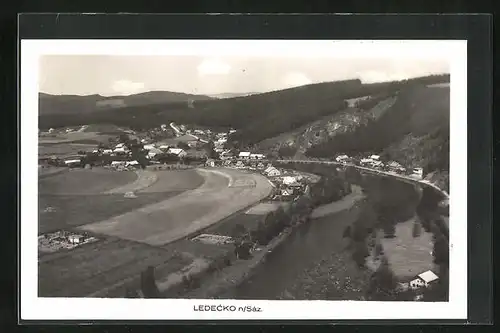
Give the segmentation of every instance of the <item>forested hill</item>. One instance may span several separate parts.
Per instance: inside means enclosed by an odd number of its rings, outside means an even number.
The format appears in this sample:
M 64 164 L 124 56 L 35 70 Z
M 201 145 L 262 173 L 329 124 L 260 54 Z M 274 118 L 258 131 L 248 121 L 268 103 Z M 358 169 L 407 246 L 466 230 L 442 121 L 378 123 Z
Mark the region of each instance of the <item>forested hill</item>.
M 317 119 L 323 116 L 335 114 L 345 109 L 347 105 L 345 100 L 370 95 L 382 95 L 392 93 L 407 86 L 449 82 L 449 75 L 437 75 L 402 81 L 371 84 L 364 84 L 359 80 L 349 80 L 314 84 L 293 88 L 254 95 L 227 99 L 205 100 L 196 100 L 191 104 L 184 101 L 137 106 L 132 106 L 92 112 L 75 112 L 54 115 L 50 114 L 40 114 L 39 124 L 40 128 L 44 129 L 52 127 L 75 126 L 93 123 L 111 123 L 119 126 L 137 129 L 148 129 L 171 121 L 183 124 L 194 124 L 199 126 L 232 127 L 239 130 L 232 139 L 239 141 L 243 145 L 253 144 L 270 137 L 292 130 Z
M 162 103 L 181 102 L 185 103 L 191 100 L 208 100 L 212 97 L 201 95 L 195 95 L 175 92 L 163 91 L 152 91 L 148 92 L 124 96 L 114 96 L 106 97 L 99 95 L 52 95 L 44 93 L 39 94 L 39 116 L 52 115 L 67 115 L 72 116 L 78 114 L 78 115 L 95 112 L 100 112 L 115 108 L 132 107 Z

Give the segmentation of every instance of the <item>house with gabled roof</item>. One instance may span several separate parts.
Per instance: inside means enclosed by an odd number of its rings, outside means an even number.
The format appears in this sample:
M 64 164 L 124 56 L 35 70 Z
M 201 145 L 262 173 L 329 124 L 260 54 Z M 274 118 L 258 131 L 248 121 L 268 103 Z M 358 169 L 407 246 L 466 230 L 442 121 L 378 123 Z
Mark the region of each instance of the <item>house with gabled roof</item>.
M 410 281 L 409 285 L 411 289 L 416 289 L 424 287 L 426 288 L 438 282 L 439 278 L 435 273 L 430 270 L 427 271 L 420 274 L 414 279 Z

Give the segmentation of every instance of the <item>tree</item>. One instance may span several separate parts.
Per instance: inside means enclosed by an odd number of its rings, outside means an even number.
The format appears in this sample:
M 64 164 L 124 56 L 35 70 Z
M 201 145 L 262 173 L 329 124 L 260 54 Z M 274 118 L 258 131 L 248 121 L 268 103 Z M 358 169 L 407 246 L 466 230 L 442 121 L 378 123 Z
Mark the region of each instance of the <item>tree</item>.
M 384 254 L 384 252 L 382 244 L 378 243 L 377 243 L 374 248 L 375 256 L 376 257 L 377 257 Z
M 347 226 L 344 230 L 343 234 L 343 238 L 350 237 L 351 235 L 351 226 Z
M 144 293 L 145 298 L 154 298 L 159 297 L 160 294 L 157 286 L 155 280 L 154 271 L 154 267 L 152 266 L 148 266 L 146 270 L 141 273 L 141 288 L 143 295 Z
M 433 252 L 434 260 L 435 263 L 441 265 L 447 265 L 449 261 L 449 247 L 447 239 L 441 234 L 436 237 L 436 238 L 434 242 Z
M 396 277 L 390 268 L 387 258 L 383 256 L 380 264 L 377 270 L 372 275 L 370 281 L 368 292 L 370 297 L 376 300 L 388 300 L 394 296 L 397 283 Z
M 418 221 L 414 221 L 416 222 L 413 224 L 412 236 L 415 238 L 419 237 L 421 234 L 421 225 Z

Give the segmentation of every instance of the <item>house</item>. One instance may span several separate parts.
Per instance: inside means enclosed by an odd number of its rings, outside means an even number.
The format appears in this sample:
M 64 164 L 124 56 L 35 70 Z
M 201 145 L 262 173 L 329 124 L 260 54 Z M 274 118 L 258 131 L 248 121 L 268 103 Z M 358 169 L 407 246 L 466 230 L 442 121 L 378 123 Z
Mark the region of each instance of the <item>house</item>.
M 187 153 L 183 149 L 179 148 L 169 148 L 167 151 L 168 154 L 175 155 L 180 158 L 185 157 Z
M 170 146 L 168 145 L 160 145 L 159 149 L 163 151 L 165 151 L 169 150 Z
M 436 283 L 439 279 L 439 277 L 433 272 L 429 270 L 427 271 L 422 273 L 418 275 L 415 279 L 411 280 L 409 284 L 411 289 L 416 289 L 424 287 L 426 288 Z
M 416 178 L 421 179 L 423 178 L 423 169 L 419 167 L 415 168 L 413 168 L 412 172 L 412 176 Z
M 360 162 L 361 165 L 368 165 L 373 163 L 373 160 L 370 158 L 364 158 L 366 159 L 361 159 Z
M 248 159 L 250 158 L 251 153 L 249 152 L 240 152 L 238 156 L 239 158 Z
M 225 160 L 223 163 L 224 166 L 230 166 L 232 163 L 232 161 L 230 160 Z
M 341 155 L 337 157 L 336 160 L 337 162 L 341 162 L 346 161 L 349 157 L 346 155 Z
M 370 159 L 377 161 L 381 160 L 380 159 L 380 156 L 378 155 L 372 155 L 371 154 Z
M 81 164 L 81 160 L 79 159 L 74 159 L 70 160 L 67 160 L 63 162 L 69 167 L 73 167 L 78 165 Z
M 127 151 L 126 147 L 118 147 L 120 148 L 116 148 L 112 151 L 116 154 L 126 154 L 128 150 Z
M 108 155 L 112 153 L 114 151 L 110 149 L 104 149 L 102 153 L 106 155 Z
M 281 172 L 277 169 L 273 167 L 266 173 L 268 175 L 266 176 L 272 177 L 276 177 L 281 175 Z
M 68 238 L 69 243 L 74 244 L 79 244 L 84 242 L 84 237 L 81 235 L 69 235 Z
M 144 144 L 143 149 L 148 150 L 154 149 L 155 148 L 154 144 L 148 144 L 146 145 L 145 146 Z
M 253 159 L 264 159 L 265 157 L 265 155 L 263 154 L 250 154 L 250 158 Z
M 238 167 L 242 168 L 243 166 L 244 168 L 244 163 L 242 161 L 238 161 L 235 166 Z
M 265 167 L 265 166 L 261 161 L 259 164 L 258 162 L 257 168 L 260 169 L 264 169 Z
M 282 183 L 286 185 L 296 182 L 296 178 L 292 176 L 285 176 L 283 177 L 282 178 Z
M 125 144 L 124 143 L 120 143 L 116 145 L 115 148 L 121 148 L 125 147 Z
M 147 156 L 150 158 L 152 158 L 156 156 L 156 155 L 160 155 L 163 154 L 163 151 L 159 149 L 155 148 L 151 148 L 153 149 L 150 149 Z
M 281 190 L 281 195 L 284 196 L 292 196 L 294 193 L 293 189 L 287 188 Z
M 125 165 L 128 167 L 129 166 L 136 167 L 140 167 L 140 165 L 138 161 L 134 160 L 132 161 L 127 161 Z
M 216 161 L 212 159 L 208 159 L 206 162 L 206 165 L 210 167 L 214 167 L 216 166 L 215 162 Z

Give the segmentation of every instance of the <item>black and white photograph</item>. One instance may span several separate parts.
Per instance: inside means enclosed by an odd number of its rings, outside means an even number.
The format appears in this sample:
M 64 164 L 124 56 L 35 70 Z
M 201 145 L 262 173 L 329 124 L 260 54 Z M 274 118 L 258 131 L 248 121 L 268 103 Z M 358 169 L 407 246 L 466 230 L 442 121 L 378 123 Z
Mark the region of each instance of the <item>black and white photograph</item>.
M 23 219 L 21 223 L 23 301 L 30 316 L 57 316 L 55 308 L 64 318 L 133 319 L 206 319 L 325 318 L 382 319 L 395 314 L 399 318 L 465 318 L 467 295 L 467 230 L 466 45 L 460 41 L 349 41 L 165 40 L 161 41 L 119 40 L 39 40 L 23 41 L 22 66 Z M 159 303 L 171 309 L 166 312 L 158 308 Z

